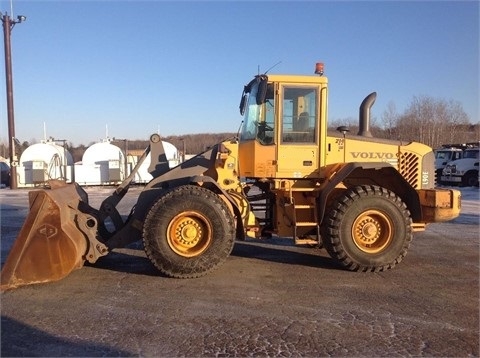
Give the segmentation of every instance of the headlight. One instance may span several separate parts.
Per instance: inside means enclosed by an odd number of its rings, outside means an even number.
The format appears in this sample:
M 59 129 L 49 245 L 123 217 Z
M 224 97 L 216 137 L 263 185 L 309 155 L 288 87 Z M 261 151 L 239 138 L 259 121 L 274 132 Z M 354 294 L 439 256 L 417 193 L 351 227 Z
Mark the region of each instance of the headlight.
M 457 172 L 456 171 L 456 165 L 447 165 L 444 169 L 442 173 L 445 175 L 449 174 Z

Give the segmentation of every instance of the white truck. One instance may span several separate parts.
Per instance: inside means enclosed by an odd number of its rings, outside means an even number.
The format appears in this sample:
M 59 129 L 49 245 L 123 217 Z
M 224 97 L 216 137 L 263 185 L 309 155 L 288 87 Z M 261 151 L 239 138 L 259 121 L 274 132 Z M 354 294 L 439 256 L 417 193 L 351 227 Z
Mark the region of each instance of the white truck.
M 468 143 L 461 159 L 453 160 L 446 165 L 442 172 L 441 179 L 441 183 L 449 185 L 454 184 L 465 186 L 479 186 L 479 161 L 480 153 L 479 142 L 475 143 Z
M 462 158 L 465 146 L 461 144 L 446 144 L 440 148 L 435 150 L 435 177 L 438 184 L 443 184 L 441 178 L 443 170 L 447 164 L 451 161 L 457 160 Z

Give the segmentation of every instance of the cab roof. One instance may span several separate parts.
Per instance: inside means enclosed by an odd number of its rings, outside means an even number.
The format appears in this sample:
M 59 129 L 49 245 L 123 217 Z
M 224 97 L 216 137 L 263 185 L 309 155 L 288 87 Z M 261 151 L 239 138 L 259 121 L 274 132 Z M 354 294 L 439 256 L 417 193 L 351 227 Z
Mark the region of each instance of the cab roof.
M 267 75 L 269 82 L 274 82 L 297 83 L 305 83 L 324 84 L 328 84 L 328 78 L 324 76 L 312 75 L 293 75 L 275 74 Z

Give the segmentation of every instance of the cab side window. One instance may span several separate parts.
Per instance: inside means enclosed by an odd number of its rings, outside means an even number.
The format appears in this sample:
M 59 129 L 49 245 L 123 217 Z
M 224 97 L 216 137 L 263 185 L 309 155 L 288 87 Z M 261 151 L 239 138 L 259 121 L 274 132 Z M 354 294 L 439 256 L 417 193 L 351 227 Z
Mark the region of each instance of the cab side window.
M 316 123 L 315 119 L 317 115 L 317 110 L 318 106 L 317 101 L 317 89 L 309 87 L 284 87 L 283 96 L 282 133 L 282 142 L 289 143 L 315 143 Z

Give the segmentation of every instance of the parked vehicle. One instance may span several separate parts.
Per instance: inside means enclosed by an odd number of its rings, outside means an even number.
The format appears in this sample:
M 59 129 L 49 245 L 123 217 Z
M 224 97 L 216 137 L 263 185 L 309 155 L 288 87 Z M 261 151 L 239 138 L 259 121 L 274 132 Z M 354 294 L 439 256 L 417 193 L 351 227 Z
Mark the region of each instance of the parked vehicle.
M 469 143 L 469 148 L 465 149 L 462 158 L 449 162 L 443 170 L 441 177 L 441 182 L 447 184 L 452 184 L 466 186 L 479 186 L 479 163 L 480 149 L 478 143 Z
M 10 184 L 10 167 L 7 162 L 1 161 L 0 162 L 0 186 L 4 187 L 5 186 L 9 186 Z
M 448 162 L 462 158 L 465 147 L 465 145 L 457 144 L 449 144 L 441 146 L 443 147 L 435 150 L 435 176 L 437 183 L 442 184 L 441 177 L 443 170 L 448 163 Z

